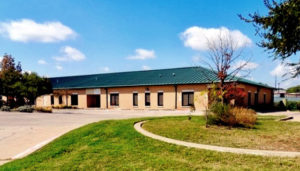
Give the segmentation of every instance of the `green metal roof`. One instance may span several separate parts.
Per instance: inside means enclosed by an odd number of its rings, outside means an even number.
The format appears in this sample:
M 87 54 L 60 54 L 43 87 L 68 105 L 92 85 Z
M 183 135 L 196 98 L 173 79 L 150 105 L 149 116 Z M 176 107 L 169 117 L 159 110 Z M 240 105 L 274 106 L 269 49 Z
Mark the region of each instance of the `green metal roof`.
M 211 70 L 201 67 L 186 67 L 182 68 L 178 68 L 164 69 L 141 71 L 122 72 L 114 73 L 108 73 L 88 75 L 71 76 L 61 77 L 56 77 L 50 78 L 52 83 L 53 89 L 59 89 L 92 88 L 102 88 L 117 87 L 140 86 L 163 85 L 195 84 L 201 84 L 206 83 L 217 82 L 218 80 L 215 74 Z M 265 87 L 272 88 L 265 84 L 259 83 L 249 80 L 237 77 L 230 80 L 248 84 Z

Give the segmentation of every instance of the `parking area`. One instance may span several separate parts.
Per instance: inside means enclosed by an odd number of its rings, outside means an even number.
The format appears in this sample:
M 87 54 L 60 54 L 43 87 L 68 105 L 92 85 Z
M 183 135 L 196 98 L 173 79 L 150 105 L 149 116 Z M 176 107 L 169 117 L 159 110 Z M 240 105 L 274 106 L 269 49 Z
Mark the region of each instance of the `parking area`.
M 92 122 L 96 122 L 101 120 L 116 119 L 123 119 L 143 117 L 154 116 L 187 115 L 188 111 L 146 111 L 142 110 L 138 111 L 128 110 L 54 110 L 54 113 L 30 113 L 8 112 L 0 112 L 0 165 L 13 159 L 23 157 L 50 142 L 54 139 L 71 130 Z

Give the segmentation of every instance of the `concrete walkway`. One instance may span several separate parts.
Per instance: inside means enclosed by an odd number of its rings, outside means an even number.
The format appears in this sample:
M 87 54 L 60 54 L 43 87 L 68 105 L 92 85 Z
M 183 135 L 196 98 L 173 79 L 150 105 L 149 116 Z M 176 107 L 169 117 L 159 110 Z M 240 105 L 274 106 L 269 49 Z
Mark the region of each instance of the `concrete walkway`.
M 225 147 L 209 145 L 194 143 L 177 140 L 157 135 L 147 131 L 142 128 L 143 123 L 147 122 L 146 121 L 142 121 L 135 124 L 134 126 L 135 130 L 145 136 L 161 141 L 173 144 L 189 147 L 200 149 L 210 150 L 214 151 L 223 152 L 227 152 L 241 154 L 247 154 L 254 155 L 267 156 L 286 157 L 296 157 L 300 156 L 300 152 L 277 151 L 263 150 L 257 150 L 247 149 L 237 148 Z
M 288 121 L 296 121 L 300 122 L 300 112 L 298 111 L 278 111 L 280 112 L 275 112 L 259 113 L 259 112 L 256 114 L 264 116 L 270 115 L 275 116 L 282 116 L 293 117 L 293 119 Z

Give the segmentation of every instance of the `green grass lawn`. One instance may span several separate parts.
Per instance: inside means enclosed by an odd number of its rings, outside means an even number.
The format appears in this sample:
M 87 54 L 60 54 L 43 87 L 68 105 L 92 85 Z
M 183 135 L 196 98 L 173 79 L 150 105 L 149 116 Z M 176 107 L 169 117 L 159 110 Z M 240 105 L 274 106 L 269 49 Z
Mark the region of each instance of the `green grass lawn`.
M 300 158 L 289 158 L 267 157 L 234 154 L 228 153 L 223 153 L 184 147 L 165 143 L 145 137 L 134 130 L 133 125 L 135 121 L 139 121 L 141 119 L 133 119 L 131 120 L 123 120 L 103 121 L 85 126 L 70 132 L 51 143 L 34 153 L 22 159 L 8 163 L 0 167 L 0 170 L 135 170 L 222 170 L 260 170 L 264 169 L 275 170 L 300 170 Z M 181 120 L 184 118 L 165 118 L 164 119 Z
M 212 126 L 208 128 L 205 127 L 205 120 L 203 116 L 193 116 L 191 121 L 186 118 L 188 117 L 179 117 L 156 119 L 150 121 L 144 124 L 143 127 L 151 132 L 170 138 L 192 142 L 222 146 L 255 149 L 273 150 L 290 151 L 300 151 L 300 122 L 282 122 L 276 121 L 281 117 L 269 116 L 259 116 L 257 122 L 257 123 L 253 129 L 241 128 L 234 128 L 228 129 L 228 127 Z

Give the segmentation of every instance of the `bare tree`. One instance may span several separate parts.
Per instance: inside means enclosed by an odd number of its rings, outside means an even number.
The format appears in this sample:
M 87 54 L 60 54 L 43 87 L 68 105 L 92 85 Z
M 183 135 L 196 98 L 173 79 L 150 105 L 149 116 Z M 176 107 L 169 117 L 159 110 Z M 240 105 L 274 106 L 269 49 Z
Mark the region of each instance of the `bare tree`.
M 239 46 L 238 42 L 234 41 L 232 37 L 229 33 L 224 33 L 220 32 L 220 33 L 215 40 L 207 40 L 207 44 L 208 50 L 205 58 L 200 61 L 206 66 L 217 76 L 217 80 L 211 80 L 211 77 L 206 77 L 212 82 L 218 82 L 221 93 L 221 102 L 224 103 L 224 93 L 228 84 L 227 83 L 233 81 L 238 76 L 242 77 L 246 77 L 251 72 L 246 67 L 250 61 L 250 59 L 244 55 L 244 48 Z

